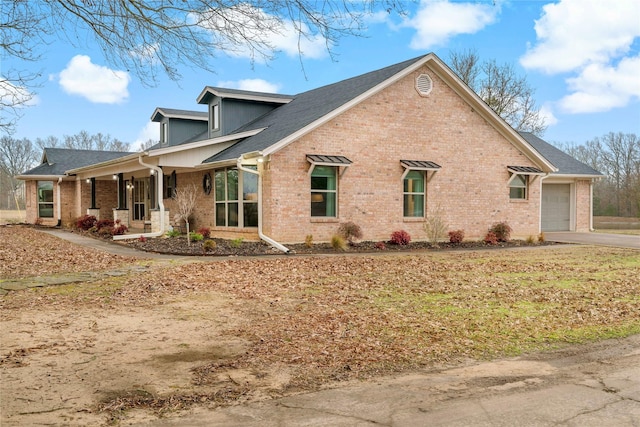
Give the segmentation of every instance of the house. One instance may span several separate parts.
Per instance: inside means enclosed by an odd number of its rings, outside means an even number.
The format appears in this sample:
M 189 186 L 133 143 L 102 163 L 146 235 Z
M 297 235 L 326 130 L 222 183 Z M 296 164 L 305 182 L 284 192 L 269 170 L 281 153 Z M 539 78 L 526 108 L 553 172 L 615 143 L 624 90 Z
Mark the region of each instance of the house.
M 366 240 L 387 240 L 393 231 L 404 229 L 416 240 L 425 239 L 424 222 L 429 216 L 438 215 L 453 229 L 463 229 L 469 238 L 481 238 L 492 224 L 504 220 L 512 226 L 514 236 L 525 237 L 552 230 L 589 231 L 592 225 L 592 183 L 602 175 L 531 134 L 516 132 L 493 111 L 433 53 L 293 96 L 205 87 L 195 101 L 208 109 L 204 112 L 156 108 L 151 119 L 160 125 L 161 142 L 142 153 L 115 153 L 113 157 L 63 166 L 51 165 L 52 149 L 46 149 L 43 164 L 19 177 L 27 181 L 30 196 L 27 208 L 28 221 L 40 220 L 47 225 L 71 220 L 87 212 L 121 221 L 131 227 L 150 226 L 151 235 L 161 235 L 175 220 L 174 191 L 194 185 L 199 190 L 191 227 L 210 227 L 214 236 L 263 240 L 285 251 L 287 243 L 302 242 L 310 234 L 315 242 L 329 241 L 343 222 L 352 221 L 361 226 Z M 38 192 L 45 187 L 54 194 Z

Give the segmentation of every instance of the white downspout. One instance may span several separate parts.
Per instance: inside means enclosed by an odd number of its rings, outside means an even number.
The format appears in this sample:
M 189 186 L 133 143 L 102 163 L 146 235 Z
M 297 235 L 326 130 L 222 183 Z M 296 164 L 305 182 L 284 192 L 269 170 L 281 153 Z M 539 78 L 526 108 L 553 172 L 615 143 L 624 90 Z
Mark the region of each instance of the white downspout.
M 58 177 L 57 188 L 57 201 L 56 199 L 57 205 L 57 216 L 58 220 L 57 223 L 57 227 L 61 227 L 61 187 L 62 177 Z
M 242 166 L 242 161 L 243 157 L 242 156 L 237 159 L 237 168 L 242 171 L 253 174 L 258 175 L 258 234 L 260 238 L 266 242 L 284 253 L 288 254 L 291 252 L 288 248 L 269 237 L 265 235 L 262 231 L 262 174 L 259 170 L 257 171 Z M 260 166 L 257 167 L 260 169 Z
M 542 231 L 542 200 L 543 180 L 549 177 L 551 173 L 546 173 L 546 175 L 540 177 L 540 184 L 539 195 L 540 199 L 539 208 L 539 233 L 543 232 Z
M 160 230 L 156 232 L 138 234 L 122 235 L 117 235 L 113 236 L 113 240 L 122 240 L 143 237 L 159 237 L 164 235 L 165 231 L 165 209 L 163 201 L 163 170 L 158 166 L 147 164 L 142 161 L 142 154 L 138 158 L 139 163 L 143 166 L 155 171 L 157 179 L 156 178 L 157 195 L 156 195 L 160 212 Z

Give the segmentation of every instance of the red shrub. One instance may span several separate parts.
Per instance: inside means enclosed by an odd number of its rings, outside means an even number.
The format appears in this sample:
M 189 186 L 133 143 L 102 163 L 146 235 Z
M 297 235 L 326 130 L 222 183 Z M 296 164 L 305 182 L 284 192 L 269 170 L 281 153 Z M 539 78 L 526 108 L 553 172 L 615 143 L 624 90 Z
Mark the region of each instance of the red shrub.
M 375 248 L 381 250 L 385 250 L 386 248 L 386 246 L 384 242 L 380 241 L 376 243 L 375 244 Z
M 392 233 L 390 241 L 392 244 L 401 245 L 407 245 L 410 243 L 411 239 L 409 233 L 404 230 L 399 230 Z
M 206 227 L 202 227 L 197 230 L 197 233 L 201 234 L 204 238 L 210 238 L 211 231 L 210 228 Z
M 484 241 L 486 244 L 495 245 L 498 243 L 498 239 L 494 231 L 489 231 L 486 235 L 484 239 Z
M 493 225 L 489 230 L 495 234 L 498 241 L 502 242 L 506 242 L 510 240 L 510 236 L 513 229 L 505 222 L 500 222 Z
M 462 230 L 454 230 L 448 232 L 449 240 L 451 243 L 458 244 L 462 242 L 464 238 L 464 231 Z
M 96 217 L 92 215 L 84 215 L 76 220 L 76 226 L 77 228 L 82 230 L 87 231 L 96 225 Z
M 95 225 L 96 229 L 99 231 L 104 228 L 113 227 L 114 225 L 114 221 L 110 219 L 100 219 L 102 220 L 98 220 Z

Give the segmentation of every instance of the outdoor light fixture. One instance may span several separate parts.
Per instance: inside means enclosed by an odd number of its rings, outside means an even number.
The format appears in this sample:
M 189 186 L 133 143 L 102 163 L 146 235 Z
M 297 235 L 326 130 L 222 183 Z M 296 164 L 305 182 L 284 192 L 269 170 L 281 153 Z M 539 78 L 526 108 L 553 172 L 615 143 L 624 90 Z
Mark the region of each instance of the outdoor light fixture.
M 150 175 L 154 175 L 155 174 L 155 170 L 151 169 L 150 170 Z
M 117 180 L 118 179 L 118 175 L 117 174 L 113 174 L 112 178 L 113 180 Z
M 87 184 L 90 184 L 91 183 L 91 179 L 89 178 L 87 178 L 86 181 Z

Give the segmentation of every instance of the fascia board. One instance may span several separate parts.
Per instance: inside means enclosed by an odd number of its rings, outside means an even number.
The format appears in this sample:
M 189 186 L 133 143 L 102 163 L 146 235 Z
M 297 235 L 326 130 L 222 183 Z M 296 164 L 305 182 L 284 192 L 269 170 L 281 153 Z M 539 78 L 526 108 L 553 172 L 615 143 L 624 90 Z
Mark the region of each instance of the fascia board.
M 155 149 L 147 152 L 150 157 L 155 157 L 191 149 L 203 147 L 209 145 L 217 144 L 246 138 L 257 134 L 267 128 L 260 128 L 253 130 L 224 136 L 190 143 L 186 144 Z
M 133 160 L 137 161 L 138 157 L 144 155 L 144 151 L 139 153 L 135 153 L 115 159 L 82 167 L 65 171 L 66 174 L 79 174 L 85 172 L 107 167 L 113 165 L 124 164 Z
M 197 103 L 202 104 L 207 103 L 203 100 L 210 94 L 222 98 L 227 98 L 263 102 L 285 104 L 292 102 L 293 98 L 289 99 L 280 97 L 273 97 L 266 95 L 236 93 L 227 93 L 223 91 L 219 91 L 209 86 L 204 88 L 196 99 Z
M 160 122 L 161 120 L 155 118 L 159 115 L 163 117 L 170 118 L 182 119 L 200 121 L 208 121 L 208 117 L 203 117 L 199 115 L 195 115 L 189 114 L 185 111 L 186 114 L 180 114 L 170 113 L 166 112 L 163 108 L 156 108 L 151 116 L 151 122 Z M 199 112 L 193 111 L 196 113 L 206 114 L 206 112 Z
M 262 154 L 266 156 L 276 152 L 308 133 L 338 116 L 394 83 L 422 66 L 434 57 L 431 53 L 423 58 L 365 92 L 345 104 L 281 140 L 262 151 Z
M 31 180 L 56 180 L 60 178 L 64 178 L 63 179 L 67 177 L 67 175 L 17 175 L 13 178 L 20 180 L 26 181 Z

